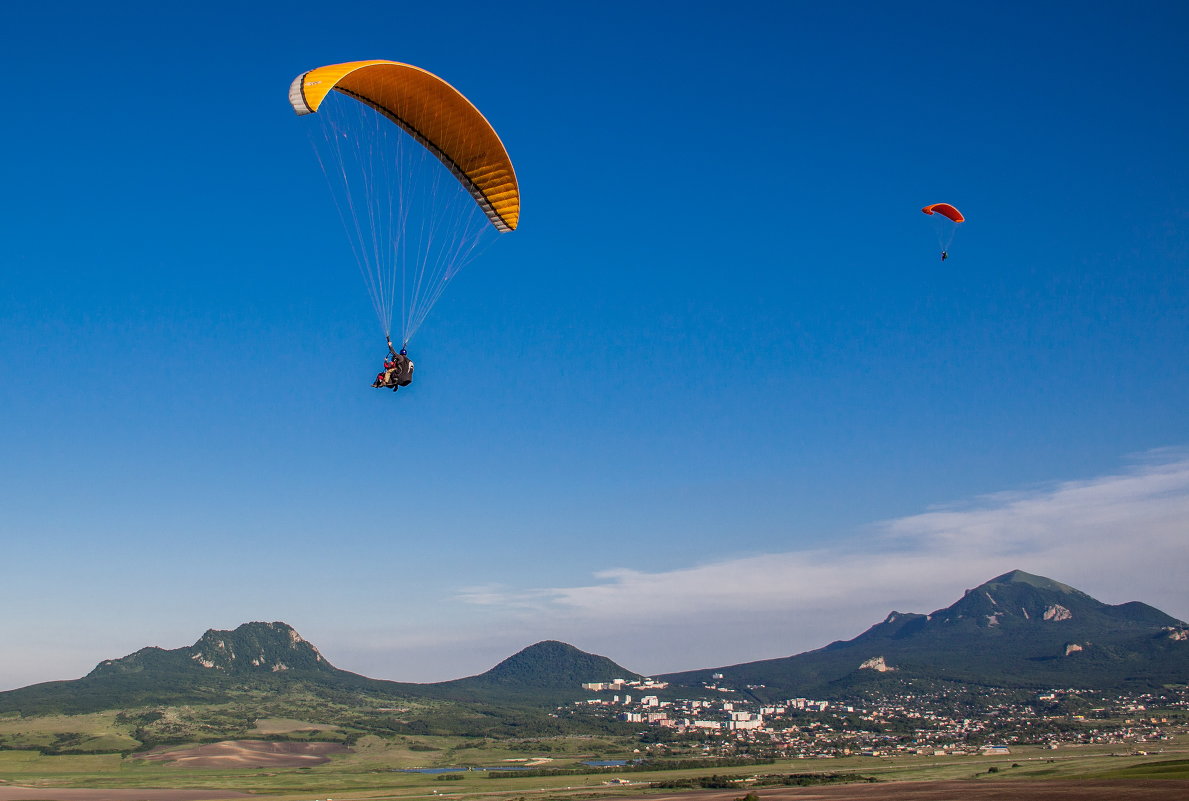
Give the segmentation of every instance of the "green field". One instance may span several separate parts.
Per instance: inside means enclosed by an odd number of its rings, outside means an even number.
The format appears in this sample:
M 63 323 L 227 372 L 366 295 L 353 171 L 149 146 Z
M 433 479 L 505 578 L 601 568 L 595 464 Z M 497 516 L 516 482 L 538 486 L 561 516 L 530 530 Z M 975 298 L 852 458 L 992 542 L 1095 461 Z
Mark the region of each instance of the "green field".
M 1147 761 L 1139 764 L 1135 764 L 1097 774 L 1092 778 L 1113 779 L 1170 779 L 1189 780 L 1189 759 L 1172 759 L 1156 758 L 1156 761 Z
M 585 758 L 632 758 L 631 743 L 585 737 L 556 738 L 526 742 L 476 741 L 450 737 L 384 738 L 363 737 L 349 754 L 338 755 L 325 764 L 299 768 L 182 768 L 118 754 L 48 756 L 32 751 L 0 750 L 0 784 L 72 788 L 215 788 L 264 794 L 280 798 L 399 799 L 445 796 L 462 801 L 467 799 L 572 798 L 642 794 L 646 782 L 715 775 L 744 779 L 761 774 L 853 774 L 885 781 L 976 779 L 990 781 L 1096 778 L 1133 779 L 1189 779 L 1189 738 L 1163 744 L 1163 753 L 1143 755 L 1124 754 L 1118 746 L 1090 746 L 1059 749 L 1017 748 L 1008 756 L 920 756 L 785 760 L 770 765 L 659 771 L 492 779 L 487 772 L 469 771 L 447 780 L 431 774 L 399 773 L 396 769 L 418 766 L 497 765 L 529 761 L 544 767 L 570 767 Z M 269 721 L 262 729 L 298 725 L 301 721 Z M 607 785 L 615 777 L 631 782 L 626 785 Z

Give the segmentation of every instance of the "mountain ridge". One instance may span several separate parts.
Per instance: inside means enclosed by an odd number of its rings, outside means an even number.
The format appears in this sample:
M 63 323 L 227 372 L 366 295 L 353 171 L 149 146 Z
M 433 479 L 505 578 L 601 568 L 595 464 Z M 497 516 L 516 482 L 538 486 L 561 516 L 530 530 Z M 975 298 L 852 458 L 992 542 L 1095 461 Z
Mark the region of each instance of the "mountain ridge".
M 562 703 L 582 696 L 581 682 L 640 676 L 608 659 L 557 641 L 543 641 L 525 648 L 482 674 L 435 683 L 407 683 L 371 678 L 337 668 L 286 622 L 244 622 L 234 630 L 209 629 L 192 645 L 171 649 L 149 646 L 120 658 L 104 660 L 80 679 L 40 683 L 0 693 L 0 713 L 21 712 L 30 708 L 73 714 L 139 706 L 184 703 L 216 703 L 242 692 L 274 693 L 295 687 L 322 697 L 336 697 L 344 693 L 399 701 L 415 699 L 512 706 L 535 706 Z
M 1187 624 L 1139 601 L 1107 605 L 1070 586 L 1016 569 L 967 590 L 954 604 L 929 614 L 891 612 L 886 618 L 850 640 L 837 640 L 819 649 L 786 657 L 663 675 L 663 679 L 682 686 L 707 685 L 716 674 L 735 684 L 764 686 L 759 695 L 777 696 L 783 693 L 843 693 L 884 680 L 920 679 L 985 685 L 1035 687 L 1080 683 L 1084 686 L 1152 685 L 1189 678 L 1189 648 L 1180 647 Z
M 654 676 L 679 688 L 703 689 L 718 676 L 761 697 L 850 693 L 886 680 L 922 679 L 1002 686 L 1126 686 L 1189 681 L 1189 626 L 1140 601 L 1109 605 L 1058 581 L 1014 570 L 968 590 L 951 605 L 928 614 L 894 612 L 855 637 L 791 656 Z M 193 645 L 175 649 L 147 647 L 121 658 L 104 660 L 81 679 L 37 684 L 0 693 L 0 713 L 34 709 L 73 713 L 177 703 L 216 703 L 241 693 L 274 694 L 298 688 L 317 697 L 365 701 L 419 699 L 522 708 L 561 704 L 584 697 L 581 683 L 640 678 L 641 674 L 555 639 L 526 647 L 481 674 L 442 682 L 420 684 L 374 679 L 337 668 L 287 623 L 248 622 L 232 630 L 208 629 Z

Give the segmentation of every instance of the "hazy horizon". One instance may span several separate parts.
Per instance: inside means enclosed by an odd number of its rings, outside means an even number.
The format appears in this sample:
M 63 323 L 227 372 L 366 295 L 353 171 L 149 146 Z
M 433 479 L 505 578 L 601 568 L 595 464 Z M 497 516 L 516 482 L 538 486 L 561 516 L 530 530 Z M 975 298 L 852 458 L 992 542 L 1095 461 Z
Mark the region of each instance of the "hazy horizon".
M 375 678 L 424 684 L 480 674 L 514 653 L 542 640 L 561 640 L 646 675 L 714 667 L 796 654 L 856 636 L 892 611 L 930 613 L 956 602 L 964 591 L 1014 569 L 1058 580 L 1111 605 L 1141 600 L 1180 620 L 1189 620 L 1189 601 L 1181 582 L 1181 560 L 1185 555 L 1184 521 L 1189 519 L 1189 458 L 1175 451 L 1147 455 L 1120 474 L 990 495 L 871 525 L 833 548 L 792 553 L 756 555 L 651 574 L 623 570 L 598 573 L 589 585 L 509 591 L 495 587 L 466 589 L 449 601 L 474 608 L 472 625 L 443 633 L 430 624 L 378 629 L 277 614 L 208 625 L 189 633 L 173 624 L 168 642 L 137 641 L 135 632 L 125 631 L 119 639 L 127 650 L 117 655 L 91 638 L 86 647 L 61 652 L 80 665 L 85 649 L 93 658 L 77 675 L 57 675 L 0 687 L 5 690 L 43 681 L 79 678 L 102 660 L 125 656 L 148 645 L 170 649 L 190 646 L 208 629 L 228 630 L 247 622 L 286 622 L 315 645 L 333 666 Z M 674 639 L 702 639 L 711 645 L 687 650 L 696 664 L 674 664 Z M 1120 537 L 1119 523 L 1139 519 L 1148 527 L 1143 541 Z M 1059 526 L 1074 525 L 1083 535 L 1078 542 L 1060 537 Z M 789 612 L 800 612 L 809 618 L 785 619 Z M 503 623 L 492 626 L 493 611 Z

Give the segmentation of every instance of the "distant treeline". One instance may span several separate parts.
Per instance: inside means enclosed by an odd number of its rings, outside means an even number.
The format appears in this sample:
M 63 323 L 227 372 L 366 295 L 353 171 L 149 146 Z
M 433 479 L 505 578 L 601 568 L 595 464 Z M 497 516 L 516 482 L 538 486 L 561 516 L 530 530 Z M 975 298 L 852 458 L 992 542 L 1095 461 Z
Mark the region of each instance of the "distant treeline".
M 486 777 L 491 779 L 508 778 L 537 777 L 598 774 L 609 773 L 650 772 L 669 770 L 687 770 L 713 767 L 718 768 L 774 764 L 774 759 L 740 757 L 736 758 L 645 761 L 619 766 L 590 766 L 571 768 L 534 769 L 499 771 L 489 771 Z
M 701 777 L 692 777 L 667 781 L 650 783 L 649 787 L 657 789 L 734 789 L 745 783 L 749 787 L 778 786 L 807 786 L 824 784 L 866 782 L 871 783 L 878 781 L 875 777 L 862 776 L 857 774 L 835 773 L 815 773 L 811 774 L 768 774 L 756 777 L 722 776 L 716 775 Z

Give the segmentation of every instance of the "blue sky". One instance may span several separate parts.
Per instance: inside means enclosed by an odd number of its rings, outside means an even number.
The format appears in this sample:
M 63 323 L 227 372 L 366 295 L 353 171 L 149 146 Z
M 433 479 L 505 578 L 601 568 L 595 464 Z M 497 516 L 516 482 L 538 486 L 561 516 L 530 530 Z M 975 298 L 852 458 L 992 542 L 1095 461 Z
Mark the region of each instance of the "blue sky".
M 880 4 L 741 3 L 451 4 L 348 3 L 324 20 L 318 3 L 276 5 L 65 4 L 8 9 L 0 47 L 7 86 L 0 303 L 0 528 L 7 571 L 0 688 L 82 675 L 97 662 L 152 644 L 173 648 L 249 620 L 286 620 L 341 667 L 383 678 L 429 682 L 474 673 L 538 639 L 560 638 L 641 671 L 661 672 L 785 655 L 853 635 L 894 608 L 928 612 L 1008 568 L 1047 574 L 1113 603 L 1140 598 L 1184 619 L 1189 523 L 1189 110 L 1185 4 L 1003 4 L 906 9 Z M 318 65 L 368 58 L 403 60 L 441 75 L 466 94 L 497 127 L 517 167 L 523 198 L 522 224 L 458 276 L 412 343 L 419 380 L 397 396 L 367 388 L 384 348 L 306 132 L 285 101 L 290 79 Z M 942 265 L 924 203 L 954 202 L 969 217 Z

